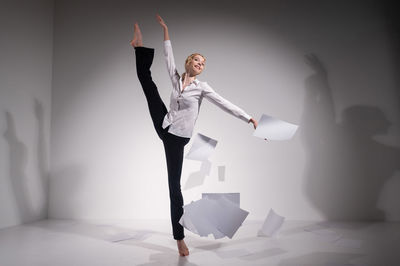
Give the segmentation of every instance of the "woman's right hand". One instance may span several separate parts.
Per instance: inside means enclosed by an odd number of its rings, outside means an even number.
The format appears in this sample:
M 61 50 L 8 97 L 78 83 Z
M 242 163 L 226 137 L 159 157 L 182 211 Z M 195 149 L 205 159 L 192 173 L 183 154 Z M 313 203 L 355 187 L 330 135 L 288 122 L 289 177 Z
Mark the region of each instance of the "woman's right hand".
M 167 28 L 167 25 L 166 24 L 159 14 L 156 15 L 157 20 L 159 23 L 163 28 Z

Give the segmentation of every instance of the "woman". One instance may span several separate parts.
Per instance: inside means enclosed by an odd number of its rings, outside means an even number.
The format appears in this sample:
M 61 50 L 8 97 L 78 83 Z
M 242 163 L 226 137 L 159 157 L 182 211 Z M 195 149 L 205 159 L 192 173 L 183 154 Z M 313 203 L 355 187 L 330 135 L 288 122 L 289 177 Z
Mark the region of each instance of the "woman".
M 158 135 L 163 142 L 166 156 L 168 176 L 171 218 L 174 239 L 176 239 L 180 256 L 185 256 L 189 255 L 189 251 L 184 241 L 184 230 L 179 221 L 183 213 L 183 199 L 180 186 L 181 173 L 183 162 L 184 146 L 189 142 L 198 114 L 199 108 L 203 98 L 206 98 L 224 110 L 245 121 L 253 123 L 255 129 L 258 122 L 242 110 L 220 96 L 205 82 L 200 82 L 196 77 L 203 71 L 205 64 L 205 57 L 197 53 L 191 55 L 186 59 L 185 66 L 185 74 L 179 75 L 176 69 L 170 40 L 167 26 L 161 17 L 157 14 L 157 19 L 164 31 L 164 53 L 167 65 L 168 72 L 172 82 L 173 88 L 171 96 L 170 110 L 168 111 L 160 96 L 157 88 L 152 79 L 150 69 L 154 55 L 154 49 L 143 47 L 142 35 L 138 23 L 135 23 L 134 30 L 134 36 L 131 44 L 135 49 L 137 73 L 140 82 L 146 97 L 151 117 L 156 131 Z

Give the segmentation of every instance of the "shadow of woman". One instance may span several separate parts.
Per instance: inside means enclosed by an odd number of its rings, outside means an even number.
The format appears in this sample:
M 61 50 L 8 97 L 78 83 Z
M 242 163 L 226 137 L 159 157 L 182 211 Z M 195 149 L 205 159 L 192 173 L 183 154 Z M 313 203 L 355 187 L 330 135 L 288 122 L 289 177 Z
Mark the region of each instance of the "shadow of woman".
M 45 125 L 44 108 L 42 103 L 38 99 L 34 99 L 34 111 L 37 122 L 37 128 L 38 132 L 37 139 L 37 147 L 38 169 L 38 174 L 39 178 L 38 181 L 43 203 L 39 212 L 40 216 L 46 218 L 48 217 L 49 203 L 49 166 L 47 152 L 47 148 L 45 134 Z
M 374 140 L 374 136 L 387 133 L 390 126 L 389 122 L 382 111 L 378 107 L 363 105 L 354 105 L 344 110 L 342 114 L 342 122 L 336 123 L 334 105 L 331 89 L 329 85 L 327 72 L 319 59 L 314 55 L 306 55 L 306 61 L 315 72 L 305 82 L 306 91 L 300 132 L 307 155 L 307 161 L 304 174 L 306 180 L 304 190 L 307 196 L 315 208 L 328 220 L 385 220 L 385 214 L 377 208 L 378 195 L 384 184 L 400 166 L 400 149 L 382 144 Z
M 32 220 L 32 207 L 30 203 L 30 198 L 28 182 L 26 174 L 26 170 L 28 161 L 28 153 L 27 146 L 18 138 L 15 125 L 14 119 L 11 113 L 7 111 L 5 113 L 7 127 L 3 135 L 9 147 L 9 173 L 12 193 L 13 193 L 15 200 L 17 212 L 19 219 L 19 223 L 24 223 Z

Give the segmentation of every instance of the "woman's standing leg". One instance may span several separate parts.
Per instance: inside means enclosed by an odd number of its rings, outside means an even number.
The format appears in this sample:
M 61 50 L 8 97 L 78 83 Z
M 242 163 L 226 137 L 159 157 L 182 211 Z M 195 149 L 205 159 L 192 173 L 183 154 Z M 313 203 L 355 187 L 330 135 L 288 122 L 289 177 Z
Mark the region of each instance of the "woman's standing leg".
M 184 146 L 189 142 L 190 138 L 184 138 L 167 133 L 163 141 L 166 156 L 168 172 L 168 179 L 170 202 L 170 206 L 171 220 L 174 239 L 178 240 L 183 240 L 184 236 L 184 230 L 183 226 L 178 223 L 183 213 L 183 205 L 184 203 L 180 184 L 184 153 Z M 188 250 L 185 244 L 186 249 L 187 250 L 183 249 L 182 253 L 188 256 Z M 182 241 L 183 245 L 185 243 Z M 179 242 L 178 245 L 179 248 Z

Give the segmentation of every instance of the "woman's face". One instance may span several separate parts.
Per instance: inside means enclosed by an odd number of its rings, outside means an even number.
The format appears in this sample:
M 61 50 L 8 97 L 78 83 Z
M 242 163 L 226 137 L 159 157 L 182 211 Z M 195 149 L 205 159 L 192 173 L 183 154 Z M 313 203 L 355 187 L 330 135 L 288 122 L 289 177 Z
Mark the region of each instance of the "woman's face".
M 189 64 L 188 69 L 191 73 L 192 75 L 196 76 L 200 74 L 203 70 L 205 65 L 205 61 L 203 57 L 199 55 L 195 55 L 193 58 L 193 59 Z

